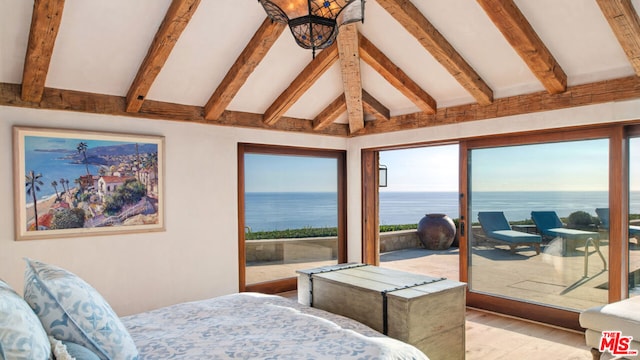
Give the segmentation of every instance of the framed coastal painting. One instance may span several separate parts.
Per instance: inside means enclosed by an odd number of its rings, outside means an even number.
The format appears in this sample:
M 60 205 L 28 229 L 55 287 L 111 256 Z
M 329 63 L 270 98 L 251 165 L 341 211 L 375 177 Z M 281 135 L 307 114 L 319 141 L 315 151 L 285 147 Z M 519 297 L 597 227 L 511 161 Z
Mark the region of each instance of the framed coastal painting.
M 14 191 L 16 240 L 22 240 L 115 234 L 164 230 L 164 137 L 143 135 L 79 131 L 60 129 L 17 127 L 13 127 L 14 165 Z

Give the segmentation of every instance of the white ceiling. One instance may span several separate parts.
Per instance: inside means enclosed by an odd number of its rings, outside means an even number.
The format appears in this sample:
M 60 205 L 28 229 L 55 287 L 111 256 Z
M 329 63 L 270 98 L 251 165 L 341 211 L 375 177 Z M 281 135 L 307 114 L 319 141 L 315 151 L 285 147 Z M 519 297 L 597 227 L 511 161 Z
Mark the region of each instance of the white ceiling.
M 126 95 L 170 4 L 170 0 L 65 0 L 63 15 L 46 82 L 47 87 L 121 96 Z M 196 106 L 204 105 L 266 16 L 257 0 L 202 0 L 150 90 L 146 99 Z M 595 0 L 514 0 L 568 76 L 568 86 L 634 75 L 634 71 Z M 477 3 L 471 0 L 412 0 L 415 5 L 444 36 L 489 86 L 497 98 L 542 91 L 543 87 Z M 439 108 L 475 102 L 474 98 L 393 18 L 374 0 L 368 0 L 365 6 L 365 22 L 358 25 L 360 32 L 437 101 Z M 286 29 L 226 109 L 262 114 L 312 59 L 311 52 L 298 47 Z M 30 26 L 33 0 L 0 0 L 0 83 L 22 83 L 22 73 Z M 343 92 L 340 67 L 337 63 L 321 77 L 285 115 L 297 118 L 312 119 Z M 420 111 L 417 107 L 361 60 L 362 87 L 390 110 L 392 116 Z M 640 0 L 632 0 L 636 11 L 640 11 Z

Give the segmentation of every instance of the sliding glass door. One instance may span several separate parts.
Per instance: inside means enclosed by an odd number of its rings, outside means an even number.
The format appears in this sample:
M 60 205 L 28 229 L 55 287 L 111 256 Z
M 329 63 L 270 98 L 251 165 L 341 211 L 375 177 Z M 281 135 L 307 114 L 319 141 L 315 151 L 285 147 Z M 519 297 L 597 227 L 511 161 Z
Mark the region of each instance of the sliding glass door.
M 471 149 L 469 153 L 469 221 L 470 287 L 473 291 L 566 309 L 579 310 L 607 303 L 608 273 L 608 232 L 595 210 L 608 208 L 608 155 L 609 143 L 607 139 L 583 140 Z
M 640 292 L 640 125 L 615 125 L 503 135 L 463 140 L 459 141 L 459 214 L 457 233 L 459 241 L 459 279 L 468 283 L 467 302 L 470 306 L 579 330 L 578 319 L 580 312 L 590 307 L 614 302 Z M 363 175 L 363 259 L 372 264 L 377 263 L 380 248 L 378 231 L 369 226 L 369 219 L 378 218 L 377 156 L 381 149 L 366 149 L 362 151 Z
M 468 283 L 468 305 L 579 330 L 578 319 L 580 312 L 590 307 L 609 303 L 627 296 L 627 264 L 633 250 L 628 250 L 627 217 L 634 207 L 628 208 L 628 167 L 634 167 L 627 162 L 627 127 L 615 126 L 551 132 L 530 133 L 471 140 L 461 143 L 461 215 L 461 280 Z

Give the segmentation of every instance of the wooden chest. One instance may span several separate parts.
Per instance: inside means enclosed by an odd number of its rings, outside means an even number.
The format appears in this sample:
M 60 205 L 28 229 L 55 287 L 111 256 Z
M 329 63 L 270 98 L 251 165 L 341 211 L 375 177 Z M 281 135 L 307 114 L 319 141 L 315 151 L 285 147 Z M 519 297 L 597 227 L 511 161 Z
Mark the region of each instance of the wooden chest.
M 465 283 L 361 264 L 341 264 L 337 265 L 298 271 L 298 299 L 301 303 L 354 319 L 384 334 L 416 346 L 432 360 L 465 359 Z

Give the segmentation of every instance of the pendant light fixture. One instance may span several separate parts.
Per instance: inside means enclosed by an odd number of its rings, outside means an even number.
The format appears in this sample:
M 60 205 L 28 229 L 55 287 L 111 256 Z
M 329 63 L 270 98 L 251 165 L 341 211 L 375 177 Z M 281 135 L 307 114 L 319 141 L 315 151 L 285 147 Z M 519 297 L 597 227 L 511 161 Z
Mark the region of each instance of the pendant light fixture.
M 288 25 L 298 45 L 306 49 L 312 49 L 314 58 L 316 49 L 324 49 L 333 43 L 337 35 L 339 26 L 345 24 L 364 20 L 364 0 L 258 0 L 272 21 L 283 23 Z

